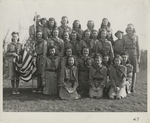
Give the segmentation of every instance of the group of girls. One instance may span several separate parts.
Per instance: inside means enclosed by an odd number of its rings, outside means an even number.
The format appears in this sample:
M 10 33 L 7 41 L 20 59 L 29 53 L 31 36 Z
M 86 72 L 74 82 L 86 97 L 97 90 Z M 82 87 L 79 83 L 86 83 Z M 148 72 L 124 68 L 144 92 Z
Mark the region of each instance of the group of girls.
M 81 25 L 79 20 L 74 21 L 72 30 L 68 25 L 69 22 L 67 17 L 63 15 L 61 22 L 61 26 L 57 27 L 57 24 L 54 18 L 49 18 L 49 20 L 42 18 L 41 19 L 39 15 L 33 18 L 36 24 L 29 27 L 29 32 L 30 38 L 35 41 L 35 53 L 37 64 L 37 92 L 42 93 L 46 95 L 59 95 L 61 99 L 78 99 L 84 95 L 88 96 L 92 98 L 101 98 L 104 94 L 108 95 L 110 99 L 120 99 L 125 97 L 132 92 L 135 92 L 136 73 L 139 71 L 140 53 L 138 41 L 138 38 L 135 34 L 135 30 L 133 24 L 128 24 L 126 31 L 127 34 L 123 35 L 123 32 L 119 30 L 114 34 L 118 38 L 115 42 L 113 39 L 112 29 L 110 27 L 110 23 L 106 17 L 102 21 L 100 29 L 98 31 L 94 29 L 94 22 L 90 20 L 87 23 L 87 28 L 84 32 L 81 28 Z M 19 78 L 12 69 L 14 70 L 11 62 L 13 57 L 19 57 L 21 50 L 22 45 L 18 42 L 17 42 L 19 34 L 14 32 L 12 34 L 12 42 L 8 46 L 7 54 L 11 56 L 9 57 L 10 69 L 11 80 L 13 89 L 13 94 L 19 94 L 17 82 L 19 82 Z M 16 81 L 16 90 L 13 86 Z

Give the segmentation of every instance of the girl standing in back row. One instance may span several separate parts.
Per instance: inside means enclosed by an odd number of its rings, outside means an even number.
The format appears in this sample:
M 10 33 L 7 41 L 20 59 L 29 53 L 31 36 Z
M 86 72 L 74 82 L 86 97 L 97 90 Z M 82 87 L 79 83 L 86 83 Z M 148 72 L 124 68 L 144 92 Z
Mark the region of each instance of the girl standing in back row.
M 128 24 L 127 27 L 126 32 L 127 34 L 123 36 L 123 42 L 124 52 L 127 52 L 129 55 L 129 59 L 130 63 L 133 67 L 133 74 L 131 88 L 131 92 L 135 92 L 136 75 L 137 72 L 139 72 L 140 54 L 141 55 L 139 46 L 138 37 L 139 36 L 135 35 L 135 29 L 133 24 Z

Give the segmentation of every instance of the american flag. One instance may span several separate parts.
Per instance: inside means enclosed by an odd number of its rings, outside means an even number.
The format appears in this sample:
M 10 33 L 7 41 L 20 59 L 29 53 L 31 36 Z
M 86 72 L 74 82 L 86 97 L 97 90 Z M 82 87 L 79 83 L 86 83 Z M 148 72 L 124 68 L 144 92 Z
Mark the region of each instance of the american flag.
M 24 47 L 24 49 L 22 61 L 20 64 L 16 62 L 15 61 L 16 66 L 16 70 L 20 76 L 20 80 L 21 79 L 26 82 L 27 82 L 31 80 L 33 75 L 36 71 L 37 70 L 36 65 L 36 57 L 34 57 L 35 51 L 34 44 L 35 44 L 33 40 L 31 39 L 33 38 L 29 38 L 26 43 Z

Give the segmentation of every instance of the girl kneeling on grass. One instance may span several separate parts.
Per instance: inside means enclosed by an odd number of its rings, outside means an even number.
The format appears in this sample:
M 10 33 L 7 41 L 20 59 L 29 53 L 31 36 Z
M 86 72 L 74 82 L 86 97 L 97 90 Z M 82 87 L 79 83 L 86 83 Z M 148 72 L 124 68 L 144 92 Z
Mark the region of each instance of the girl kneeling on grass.
M 126 82 L 126 75 L 127 69 L 124 65 L 120 65 L 122 60 L 121 56 L 117 55 L 118 56 L 115 56 L 113 60 L 113 64 L 110 69 L 110 75 L 111 87 L 109 93 L 109 97 L 110 99 L 114 99 L 116 97 L 118 99 L 120 99 L 126 97 L 126 92 L 125 88 Z
M 130 63 L 128 57 L 129 57 L 128 53 L 123 53 L 121 54 L 122 60 L 123 58 L 122 65 L 123 65 L 127 67 L 127 73 L 126 86 L 126 90 L 127 94 L 130 94 L 131 92 L 130 93 L 132 80 L 133 72 L 133 67 Z
M 90 68 L 89 77 L 89 83 L 90 87 L 89 92 L 89 96 L 92 97 L 101 98 L 103 95 L 103 90 L 105 86 L 107 78 L 107 68 L 101 64 L 102 60 L 103 59 L 99 56 L 96 56 L 95 59 L 94 63 L 95 62 L 94 66 Z
M 78 81 L 78 70 L 76 66 L 74 64 L 74 57 L 72 56 L 68 56 L 66 66 L 62 68 L 61 72 L 60 81 L 60 88 L 59 95 L 61 99 L 69 99 L 67 100 L 75 99 L 79 99 L 81 97 L 77 92 L 76 90 L 79 84 Z
M 107 79 L 106 84 L 104 88 L 104 94 L 106 94 L 108 96 L 109 91 L 111 83 L 110 82 L 110 66 L 112 65 L 111 62 L 109 55 L 104 55 L 102 61 L 102 65 L 106 67 L 107 69 Z

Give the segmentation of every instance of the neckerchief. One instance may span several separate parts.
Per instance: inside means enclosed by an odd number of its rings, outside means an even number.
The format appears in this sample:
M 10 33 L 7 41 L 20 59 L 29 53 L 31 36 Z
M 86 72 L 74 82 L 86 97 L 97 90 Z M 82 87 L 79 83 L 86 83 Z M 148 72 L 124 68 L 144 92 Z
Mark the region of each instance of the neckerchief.
M 70 43 L 74 46 L 79 42 L 75 40 L 76 41 L 70 41 Z
M 64 43 L 70 42 L 70 39 L 64 39 Z
M 75 78 L 74 71 L 74 65 L 70 66 L 68 64 L 67 68 L 70 69 L 70 79 Z
M 56 69 L 55 61 L 56 57 L 57 56 L 49 56 L 49 60 L 50 58 L 52 62 L 51 61 L 52 65 L 51 63 L 51 68 Z
M 100 39 L 100 40 L 102 44 L 103 49 L 107 48 L 104 46 L 109 46 L 109 43 L 105 41 L 107 41 L 107 39 Z
M 17 54 L 17 43 L 15 42 L 11 42 L 11 44 L 15 46 L 15 51 Z
M 136 36 L 133 32 L 132 34 L 127 34 L 127 35 L 135 44 L 136 40 Z
M 88 55 L 87 57 L 83 56 L 80 58 L 84 61 L 84 65 L 88 68 L 90 68 L 91 64 L 90 65 L 89 60 L 91 60 L 91 59 Z
M 114 66 L 114 68 L 115 68 L 117 73 L 117 77 L 120 78 L 121 77 L 121 81 L 125 76 L 125 74 L 120 68 L 120 66 Z M 120 75 L 119 73 L 122 73 L 124 75 L 120 76 Z
M 89 37 L 88 39 L 84 38 L 84 40 L 86 44 L 86 46 L 90 48 L 91 50 L 91 39 Z
M 63 25 L 60 26 L 65 30 L 67 30 L 68 29 L 68 25 L 65 26 Z
M 53 40 L 55 45 L 59 46 L 59 48 L 61 48 L 60 44 L 59 39 L 58 37 L 54 38 L 53 36 L 52 40 Z
M 43 42 L 45 40 L 41 39 L 37 39 L 37 41 L 35 45 L 36 46 Z

